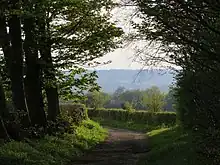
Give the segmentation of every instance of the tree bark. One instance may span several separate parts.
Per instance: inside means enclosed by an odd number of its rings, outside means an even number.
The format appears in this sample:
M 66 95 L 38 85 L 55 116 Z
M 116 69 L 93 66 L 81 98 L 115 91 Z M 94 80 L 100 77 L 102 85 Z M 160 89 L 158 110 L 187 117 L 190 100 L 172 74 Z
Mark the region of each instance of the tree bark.
M 0 139 L 5 139 L 6 140 L 10 139 L 4 124 L 4 122 L 1 116 L 0 117 Z
M 25 112 L 26 114 L 23 119 L 21 119 L 23 125 L 25 126 L 29 126 L 30 121 L 29 119 L 28 112 L 26 107 L 24 91 L 23 74 L 23 52 L 21 34 L 21 26 L 20 19 L 18 15 L 14 14 L 9 17 L 10 18 L 8 22 L 9 26 L 9 30 L 10 34 L 8 34 L 7 29 L 6 17 L 5 16 L 4 11 L 8 5 L 9 4 L 3 3 L 5 4 L 2 4 L 0 20 L 0 31 L 1 41 L 0 43 L 3 50 L 4 55 L 6 62 L 6 67 L 8 71 L 7 71 L 11 81 L 12 99 L 14 105 L 17 110 L 21 110 Z M 18 0 L 13 0 L 15 1 L 9 1 L 11 2 L 10 6 L 11 8 L 9 9 L 14 10 L 19 9 Z M 10 42 L 11 40 L 11 44 L 10 46 Z
M 4 139 L 8 140 L 9 139 L 9 135 L 8 134 L 4 124 L 3 117 L 7 117 L 9 113 L 6 107 L 6 102 L 4 90 L 2 85 L 0 81 L 0 139 Z
M 4 4 L 0 3 L 1 6 L 0 11 L 0 45 L 2 48 L 2 52 L 3 50 L 4 57 L 6 61 L 6 65 L 8 72 L 8 76 L 9 74 L 9 66 L 10 66 L 9 62 L 11 61 L 10 56 L 11 58 L 11 48 L 10 43 L 9 36 L 7 32 L 6 18 L 5 16 L 4 9 L 5 11 L 4 6 Z
M 40 66 L 38 62 L 38 53 L 36 37 L 36 18 L 33 16 L 25 16 L 24 21 L 25 42 L 24 43 L 25 58 L 26 66 L 25 90 L 26 91 L 27 103 L 31 120 L 32 125 L 42 126 L 45 127 L 46 125 L 46 115 L 44 110 L 43 101 L 42 90 L 40 78 Z M 25 2 L 25 10 L 31 12 L 33 8 L 33 4 Z
M 21 24 L 20 19 L 18 15 L 12 15 L 10 19 L 9 20 L 9 31 L 12 47 L 11 46 L 12 51 L 11 64 L 10 70 L 12 90 L 12 98 L 16 108 L 20 110 L 26 110 L 25 98 L 24 93 L 23 74 L 23 51 L 21 35 Z M 16 9 L 14 10 L 20 9 L 19 4 L 18 6 L 19 0 L 11 0 L 12 4 L 12 9 Z
M 39 44 L 41 57 L 43 61 L 44 64 L 43 71 L 45 78 L 46 83 L 45 84 L 45 88 L 47 100 L 48 108 L 48 119 L 53 121 L 54 120 L 60 115 L 59 103 L 59 99 L 57 86 L 56 82 L 55 71 L 52 60 L 51 49 L 51 40 L 49 32 L 49 26 L 48 24 L 46 28 L 46 18 L 42 18 L 38 21 L 39 27 Z

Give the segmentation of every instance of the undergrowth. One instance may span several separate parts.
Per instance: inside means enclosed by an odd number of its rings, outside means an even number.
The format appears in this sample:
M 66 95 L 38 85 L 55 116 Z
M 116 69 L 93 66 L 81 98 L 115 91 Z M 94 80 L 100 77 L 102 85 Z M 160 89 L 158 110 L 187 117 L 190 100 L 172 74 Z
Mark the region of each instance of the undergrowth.
M 94 146 L 98 143 L 104 140 L 108 133 L 98 124 L 90 120 L 84 120 L 80 126 L 76 128 L 76 134 L 65 134 L 61 137 L 47 136 L 42 139 L 36 140 L 31 140 L 27 139 L 21 142 L 12 141 L 8 143 L 4 143 L 0 144 L 0 159 L 1 165 L 62 165 L 66 164 L 76 157 L 80 156 L 84 151 L 89 149 Z

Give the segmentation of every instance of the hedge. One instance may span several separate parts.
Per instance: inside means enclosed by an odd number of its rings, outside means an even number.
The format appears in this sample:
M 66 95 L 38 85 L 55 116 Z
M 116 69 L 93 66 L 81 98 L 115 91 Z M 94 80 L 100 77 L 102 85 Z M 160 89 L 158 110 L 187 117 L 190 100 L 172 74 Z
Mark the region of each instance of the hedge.
M 151 125 L 175 125 L 176 123 L 176 113 L 172 112 L 161 112 L 155 113 L 144 111 L 135 111 L 131 112 L 121 109 L 97 109 L 99 110 L 93 109 L 88 109 L 88 116 L 92 118 L 93 117 L 98 117 L 115 120 L 126 121 L 132 121 L 136 123 L 146 124 Z

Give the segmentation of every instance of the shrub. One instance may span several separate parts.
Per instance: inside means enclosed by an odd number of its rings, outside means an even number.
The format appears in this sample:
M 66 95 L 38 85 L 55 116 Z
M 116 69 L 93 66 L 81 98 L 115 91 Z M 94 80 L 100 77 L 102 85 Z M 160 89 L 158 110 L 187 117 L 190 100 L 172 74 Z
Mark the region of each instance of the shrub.
M 78 125 L 84 120 L 88 119 L 87 109 L 86 109 L 85 105 L 81 104 L 62 104 L 61 106 L 60 104 L 61 114 L 63 118 L 64 118 L 71 123 Z
M 128 102 L 126 102 L 122 104 L 122 109 L 126 110 L 130 112 L 134 111 L 133 107 L 131 106 L 133 105 Z
M 61 117 L 59 117 L 54 121 L 48 121 L 47 129 L 47 133 L 50 135 L 57 136 L 63 135 L 65 133 L 75 133 L 75 129 L 73 129 L 71 124 L 65 117 L 64 119 L 62 115 Z

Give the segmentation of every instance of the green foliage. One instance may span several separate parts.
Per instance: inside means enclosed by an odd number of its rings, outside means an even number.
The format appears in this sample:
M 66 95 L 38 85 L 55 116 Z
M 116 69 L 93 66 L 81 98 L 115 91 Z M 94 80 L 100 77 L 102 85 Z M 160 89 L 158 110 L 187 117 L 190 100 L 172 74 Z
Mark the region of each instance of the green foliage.
M 64 134 L 65 133 L 75 133 L 76 129 L 76 126 L 79 126 L 83 121 L 88 119 L 88 116 L 86 107 L 82 104 L 78 103 L 79 104 L 74 103 L 76 104 L 71 103 L 73 104 L 62 104 L 60 105 L 61 115 L 58 117 L 57 117 L 55 121 L 48 121 L 47 129 L 47 133 L 50 135 L 56 136 L 60 136 Z
M 220 159 L 219 154 L 220 146 L 216 145 L 219 141 L 220 116 L 219 109 L 220 108 L 219 99 L 220 95 L 219 86 L 220 79 L 219 78 L 220 68 L 219 61 L 219 45 L 220 33 L 219 28 L 220 16 L 219 18 L 220 11 L 216 9 L 217 5 L 219 8 L 219 2 L 201 1 L 196 0 L 178 1 L 160 1 L 144 0 L 146 1 L 132 0 L 135 1 L 141 14 L 142 21 L 136 27 L 139 31 L 142 38 L 147 39 L 159 44 L 158 51 L 163 55 L 163 59 L 154 54 L 151 59 L 147 58 L 147 61 L 163 60 L 181 67 L 182 69 L 177 77 L 177 89 L 176 93 L 178 118 L 183 127 L 188 128 L 192 130 L 195 145 L 200 148 L 196 153 L 207 160 L 212 160 L 212 163 L 206 163 L 209 164 L 220 164 Z
M 87 96 L 86 105 L 91 108 L 103 108 L 106 103 L 110 100 L 110 96 L 108 94 L 98 91 L 94 91 L 87 94 Z
M 195 119 L 197 108 L 196 110 L 196 105 L 193 101 L 194 97 L 195 99 L 193 92 L 195 92 L 192 85 L 195 85 L 191 82 L 193 82 L 194 74 L 193 76 L 191 72 L 186 72 L 183 78 L 183 74 L 185 73 L 180 73 L 177 77 L 178 80 L 177 85 L 176 95 L 177 103 L 177 116 L 179 121 L 182 125 L 184 127 L 188 128 L 192 128 L 194 124 L 193 123 Z
M 165 94 L 160 91 L 158 87 L 152 86 L 151 88 L 144 90 L 126 90 L 125 88 L 121 87 L 120 87 L 111 95 L 107 93 L 101 92 L 91 92 L 86 95 L 87 99 L 86 104 L 88 107 L 99 108 L 123 108 L 125 103 L 126 105 L 130 104 L 131 107 L 138 110 L 146 110 L 154 112 L 158 112 L 163 110 L 170 111 L 174 111 L 174 107 L 173 106 L 174 100 L 172 90 L 170 90 L 168 94 Z
M 75 127 L 73 127 L 70 125 L 75 123 L 71 123 L 70 119 L 73 119 L 70 117 L 68 118 L 63 115 L 58 117 L 57 117 L 55 121 L 48 121 L 47 128 L 47 133 L 52 136 L 60 136 L 64 134 L 65 133 L 75 133 Z
M 193 133 L 193 139 L 197 146 L 197 152 L 200 157 L 210 161 L 210 162 L 218 164 L 220 161 L 219 157 L 220 151 L 219 145 L 218 145 L 220 138 L 219 128 L 220 124 L 219 122 L 220 114 L 218 110 L 219 108 L 218 97 L 219 99 L 219 88 L 218 84 L 213 86 L 210 84 L 214 84 L 219 81 L 219 76 L 211 71 L 201 71 L 193 72 L 188 70 L 183 72 L 178 75 L 177 92 L 176 97 L 178 102 L 177 107 L 178 118 L 180 122 L 185 128 L 192 129 Z
M 119 100 L 125 102 L 125 103 L 128 102 L 132 105 L 131 106 L 135 108 L 136 109 L 148 109 L 144 106 L 143 101 L 143 99 L 144 91 L 138 90 L 127 90 L 125 91 L 119 95 Z
M 170 128 L 165 128 L 154 130 L 148 133 L 147 134 L 150 146 L 150 150 L 146 155 L 142 157 L 138 163 L 138 165 L 158 165 L 162 164 L 167 165 L 192 165 L 199 164 L 203 165 L 202 163 L 197 160 L 197 156 L 195 150 L 195 145 L 193 145 L 192 140 L 192 135 L 190 132 L 186 132 L 181 129 L 181 128 L 177 127 L 174 127 Z
M 171 86 L 170 88 L 169 86 L 169 90 L 167 94 L 165 94 L 165 98 L 163 99 L 165 99 L 165 103 L 164 107 L 165 111 L 176 111 L 176 104 L 175 91 L 176 93 L 175 88 L 175 86 Z
M 57 88 L 59 88 L 59 93 L 62 99 L 78 101 L 83 99 L 85 92 L 100 89 L 96 82 L 97 76 L 95 72 L 87 72 L 87 70 L 79 67 L 95 63 L 94 60 L 113 50 L 119 46 L 119 39 L 123 33 L 123 30 L 110 21 L 110 15 L 109 13 L 113 6 L 112 0 L 57 0 L 53 1 L 49 0 L 40 0 L 38 1 L 23 1 L 20 3 L 12 0 L 10 4 L 5 1 L 1 1 L 1 25 L 0 29 L 1 37 L 0 46 L 3 51 L 5 59 L 1 58 L 1 71 L 4 78 L 4 87 L 8 90 L 7 95 L 13 93 L 13 103 L 16 106 L 24 102 L 23 106 L 15 107 L 18 109 L 25 109 L 25 100 L 27 101 L 28 108 L 32 124 L 40 124 L 46 127 L 46 117 L 42 102 L 41 90 L 45 88 L 48 104 L 48 118 L 56 118 L 58 113 L 58 99 Z M 54 130 L 63 127 L 63 118 L 56 121 L 48 122 L 48 128 Z M 71 114 L 75 124 L 81 121 L 80 114 Z M 59 70 L 68 70 L 73 69 L 66 75 Z M 8 88 L 8 78 L 13 86 Z M 21 38 L 25 38 L 24 47 L 22 47 L 22 42 Z M 17 76 L 11 67 L 17 69 Z M 27 90 L 24 92 L 22 82 Z M 13 77 L 6 74 L 13 73 Z M 38 128 L 33 128 L 34 133 Z M 22 52 L 25 52 L 25 56 L 22 56 Z M 13 63 L 17 65 L 12 66 Z M 11 36 L 9 39 L 7 36 Z M 26 96 L 23 96 L 25 92 Z M 53 101 L 55 106 L 53 107 Z
M 125 110 L 119 109 L 99 109 L 97 110 L 93 109 L 89 109 L 88 112 L 89 117 L 96 117 L 106 119 L 124 121 L 132 121 L 136 123 L 145 124 L 154 126 L 171 125 L 175 125 L 176 123 L 176 114 L 171 112 L 164 112 L 152 113 L 144 111 L 138 111 L 130 112 Z
M 86 109 L 85 105 L 79 103 L 77 104 L 64 104 L 60 105 L 61 113 L 61 114 L 63 117 L 64 118 L 71 123 L 75 124 L 76 125 L 80 124 L 82 121 L 88 119 L 87 109 Z
M 87 99 L 85 97 L 85 92 L 88 91 L 92 91 L 99 90 L 100 88 L 96 81 L 98 77 L 97 76 L 96 72 L 91 72 L 83 68 L 79 67 L 75 67 L 75 68 L 67 72 L 62 72 L 62 71 L 57 74 L 58 78 L 59 94 L 61 99 L 65 100 L 69 100 L 76 101 Z
M 61 137 L 47 136 L 41 139 L 37 140 L 32 140 L 26 139 L 25 141 L 19 142 L 14 141 L 0 145 L 0 159 L 2 165 L 60 165 L 64 165 L 69 163 L 74 157 L 82 155 L 82 152 L 89 149 L 105 139 L 106 135 L 106 131 L 102 128 L 96 123 L 89 120 L 87 120 L 82 122 L 82 123 L 76 130 L 76 134 L 65 134 Z
M 152 112 L 158 112 L 162 111 L 163 107 L 165 103 L 164 102 L 164 94 L 162 93 L 161 92 L 159 88 L 155 86 L 150 87 L 152 88 L 147 89 L 144 93 L 143 100 L 143 104 L 145 104 L 146 105 L 148 110 Z
M 122 109 L 123 109 L 129 112 L 135 111 L 134 110 L 132 106 L 132 104 L 130 104 L 127 100 L 124 104 L 123 102 Z
M 89 0 L 91 1 L 83 0 L 79 1 L 73 0 L 68 0 L 64 4 L 62 0 L 57 0 L 56 3 L 51 2 L 49 3 L 50 9 L 53 14 L 49 20 L 58 20 L 62 19 L 62 23 L 57 24 L 53 23 L 51 25 L 50 31 L 53 32 L 51 37 L 53 42 L 53 50 L 58 54 L 54 59 L 57 67 L 65 68 L 69 68 L 73 66 L 79 65 L 81 66 L 85 64 L 94 64 L 94 60 L 102 56 L 106 53 L 118 47 L 116 38 L 120 37 L 123 33 L 122 28 L 116 27 L 114 23 L 110 22 L 110 16 L 108 13 L 109 8 L 111 8 L 113 2 L 110 0 L 105 1 L 101 0 Z
M 78 138 L 83 139 L 88 142 L 88 147 L 93 146 L 99 143 L 104 141 L 107 137 L 107 131 L 104 129 L 97 123 L 91 120 L 85 120 L 81 123 L 83 124 L 79 127 L 78 127 L 76 131 Z

